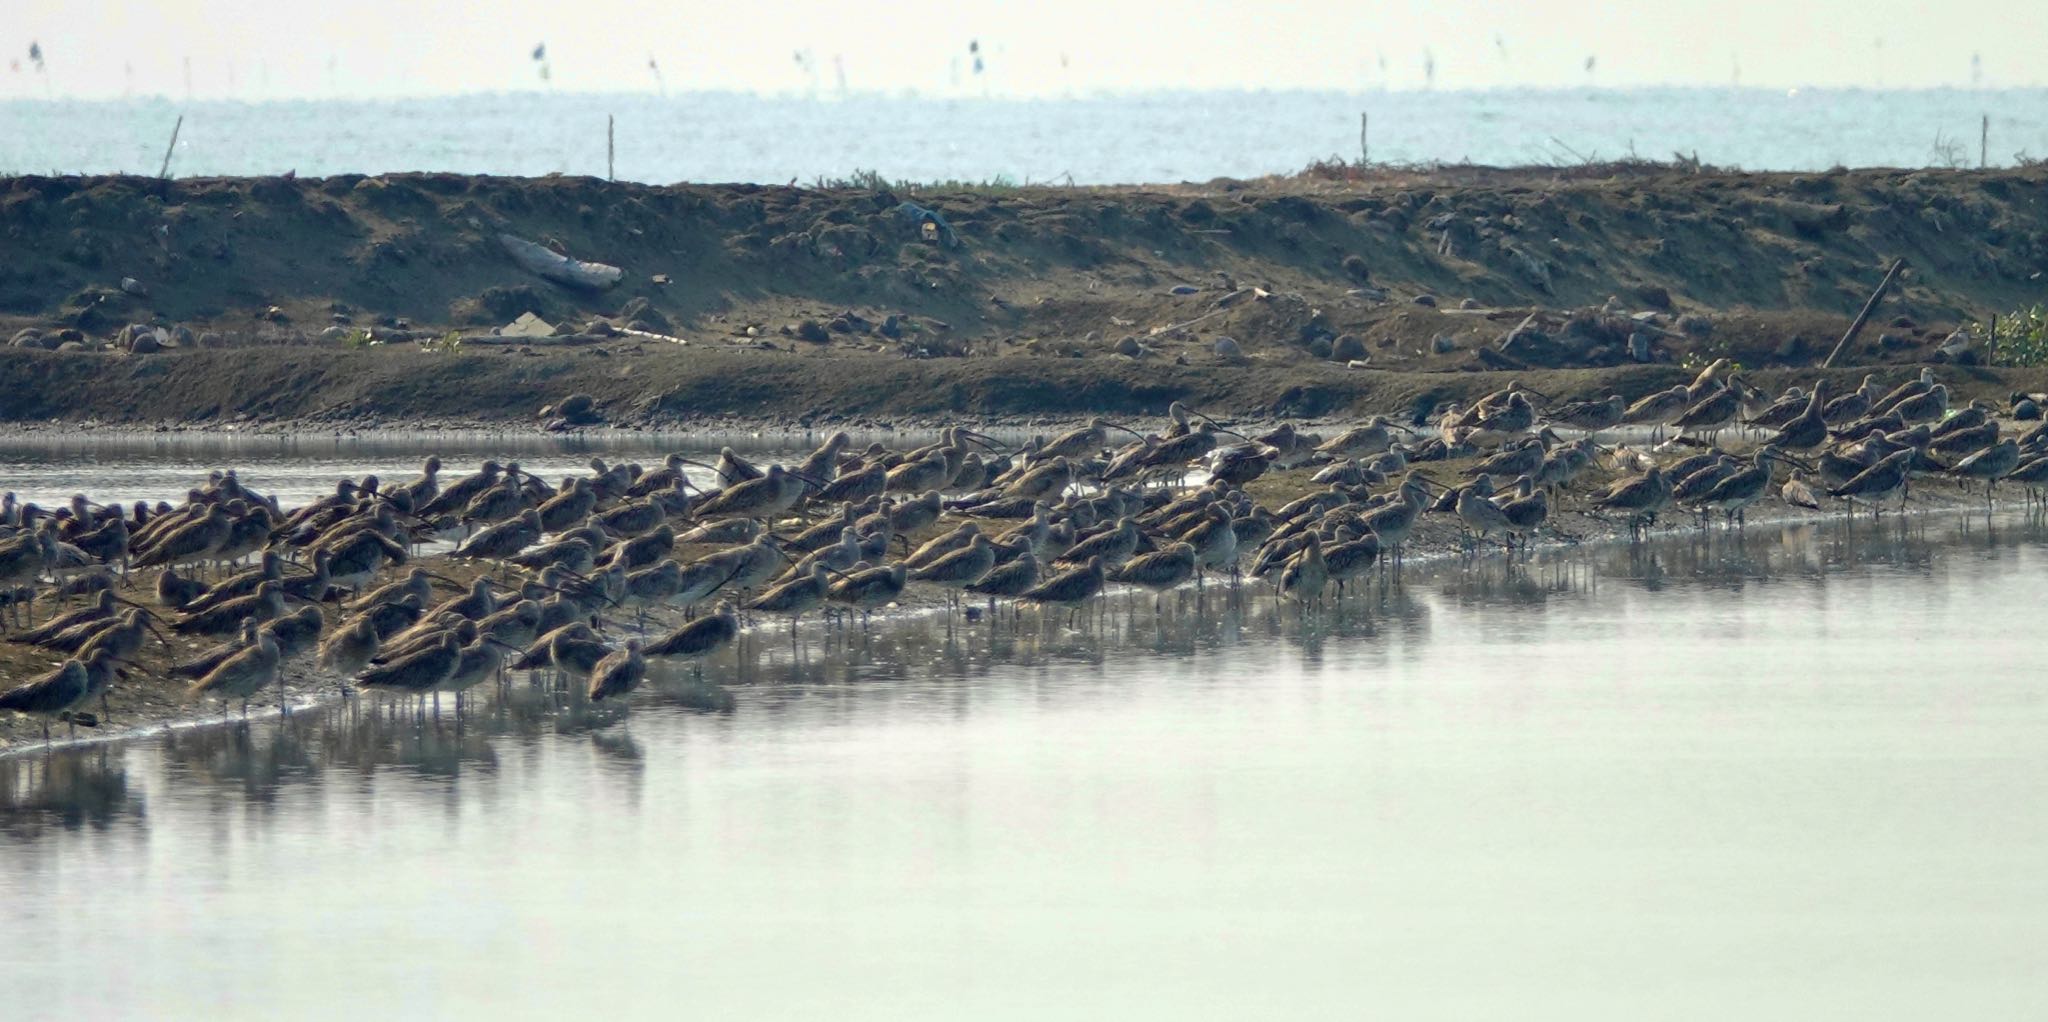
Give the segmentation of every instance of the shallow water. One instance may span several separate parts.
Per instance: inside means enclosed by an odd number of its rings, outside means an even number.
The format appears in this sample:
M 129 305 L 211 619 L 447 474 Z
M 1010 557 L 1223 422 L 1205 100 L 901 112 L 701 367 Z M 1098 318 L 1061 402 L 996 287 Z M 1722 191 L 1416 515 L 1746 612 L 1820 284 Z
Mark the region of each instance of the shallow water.
M 1780 89 L 1696 88 L 1168 92 L 1028 99 L 850 96 L 832 99 L 695 92 L 671 96 L 513 93 L 399 100 L 0 100 L 0 173 L 158 173 L 172 120 L 184 116 L 170 172 L 178 176 L 445 171 L 501 175 L 606 174 L 606 119 L 616 121 L 616 175 L 624 181 L 806 183 L 869 169 L 892 179 L 1080 183 L 1177 182 L 1295 172 L 1313 160 L 1359 157 L 1359 114 L 1368 112 L 1374 161 L 1576 166 L 1585 159 L 1698 157 L 1709 164 L 1759 170 L 1812 170 L 1836 166 L 1976 166 L 1982 117 L 1990 117 L 1986 155 L 1991 166 L 2012 166 L 2017 152 L 2048 153 L 2048 89 Z
M 736 705 L 710 711 L 692 674 L 671 674 L 621 708 L 557 700 L 521 680 L 461 722 L 345 708 L 0 763 L 0 975 L 69 977 L 17 989 L 9 1017 L 345 1016 L 582 1013 L 708 1017 L 2034 1018 L 2048 1007 L 2048 812 L 2048 692 L 2032 665 L 2047 534 L 2039 524 L 1934 516 L 1906 525 L 1807 526 L 1561 552 L 1515 570 L 1495 559 L 1438 571 L 1306 620 L 1259 590 L 1114 599 L 1074 628 L 1036 618 L 952 627 L 930 618 L 844 634 L 766 630 L 705 668 Z
M 210 472 L 232 466 L 244 483 L 265 494 L 275 494 L 287 510 L 333 493 L 337 480 L 376 474 L 382 481 L 403 483 L 417 478 L 428 451 L 442 458 L 444 482 L 473 472 L 483 460 L 513 461 L 552 484 L 567 474 L 588 474 L 592 457 L 658 467 L 668 452 L 713 464 L 726 445 L 754 460 L 796 462 L 822 442 L 823 436 L 774 438 L 595 431 L 565 435 L 453 433 L 449 434 L 385 433 L 362 435 L 135 434 L 112 436 L 89 434 L 18 434 L 0 437 L 0 487 L 16 493 L 20 500 L 55 508 L 80 491 L 99 503 L 169 500 L 176 503 L 188 489 L 204 485 Z M 710 483 L 714 473 L 700 466 L 684 466 L 694 483 Z

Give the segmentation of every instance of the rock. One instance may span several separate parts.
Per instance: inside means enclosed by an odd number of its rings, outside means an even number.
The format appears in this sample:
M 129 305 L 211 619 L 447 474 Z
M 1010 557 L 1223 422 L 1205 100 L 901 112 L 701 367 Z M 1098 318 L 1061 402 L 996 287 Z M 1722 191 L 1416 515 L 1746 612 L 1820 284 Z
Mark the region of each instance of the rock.
M 831 332 L 846 334 L 853 332 L 853 325 L 844 315 L 834 318 L 826 325 Z
M 500 336 L 515 337 L 542 338 L 555 335 L 555 326 L 529 311 L 521 314 L 511 322 L 500 328 L 498 332 Z
M 1457 349 L 1456 339 L 1448 335 L 1438 335 L 1433 338 L 1431 345 L 1433 353 L 1440 355 L 1446 354 Z
M 1113 349 L 1118 354 L 1133 358 L 1138 358 L 1145 354 L 1145 347 L 1133 337 L 1128 335 L 1117 341 Z
M 44 337 L 40 331 L 34 328 L 25 328 L 14 334 L 10 342 L 10 346 L 18 348 L 45 348 Z
M 1242 349 L 1238 342 L 1231 337 L 1225 336 L 1217 339 L 1214 344 L 1214 354 L 1220 358 L 1233 361 L 1240 360 L 1245 357 Z
M 198 341 L 199 346 L 204 349 L 218 349 L 226 347 L 226 342 L 222 335 L 216 332 L 209 331 L 199 334 Z
M 1184 284 L 1176 285 L 1168 290 L 1168 294 L 1176 296 L 1184 296 L 1193 295 L 1199 293 L 1199 289 L 1193 286 Z
M 1949 335 L 1937 350 L 1942 355 L 1951 360 L 1956 360 L 1971 349 L 1972 337 L 1966 330 L 1957 330 Z
M 551 431 L 604 423 L 604 418 L 598 411 L 594 398 L 586 393 L 574 393 L 553 405 L 543 407 L 538 414 Z
M 892 339 L 900 339 L 902 332 L 902 326 L 897 315 L 891 314 L 886 316 L 879 328 L 879 332 L 885 337 Z
M 1675 324 L 1680 331 L 1692 337 L 1701 338 L 1709 336 L 1713 333 L 1713 323 L 1705 317 L 1691 314 L 1678 316 Z
M 1332 357 L 1333 347 L 1329 339 L 1320 335 L 1310 340 L 1306 347 L 1307 351 L 1314 357 L 1321 360 L 1327 360 Z
M 197 340 L 192 329 L 182 324 L 177 324 L 170 329 L 170 345 L 188 349 L 195 346 Z
M 1426 293 L 1417 295 L 1412 299 L 1412 303 L 1419 306 L 1435 308 L 1438 304 L 1438 300 L 1432 295 Z
M 622 320 L 641 320 L 649 324 L 653 329 L 649 331 L 667 334 L 673 332 L 673 326 L 660 311 L 652 306 L 650 301 L 644 297 L 635 297 L 622 304 L 615 319 Z
M 161 351 L 161 345 L 154 332 L 136 335 L 128 345 L 128 350 L 132 353 L 140 355 L 153 354 Z
M 1672 299 L 1667 289 L 1658 285 L 1647 284 L 1639 285 L 1632 290 L 1634 298 L 1643 305 L 1655 310 L 1668 311 L 1672 310 Z
M 583 332 L 592 336 L 603 337 L 615 337 L 620 334 L 617 328 L 611 321 L 598 317 L 587 321 L 583 328 Z
M 1460 300 L 1458 307 L 1462 310 L 1474 310 L 1482 308 L 1482 304 L 1475 299 L 1469 297 Z
M 148 290 L 141 282 L 131 277 L 123 277 L 119 284 L 120 290 L 130 295 L 138 297 L 148 297 Z
M 1337 337 L 1331 344 L 1332 356 L 1334 360 L 1347 362 L 1366 358 L 1369 354 L 1365 343 L 1358 335 L 1346 333 Z
M 2040 405 L 2031 398 L 2023 398 L 2014 404 L 2011 417 L 2019 421 L 2037 421 L 2043 419 L 2043 411 Z
M 1355 254 L 1344 257 L 1340 265 L 1346 275 L 1356 282 L 1363 283 L 1370 280 L 1370 269 L 1361 256 Z
M 1881 349 L 1894 351 L 1904 349 L 1912 346 L 1913 342 L 1907 338 L 1888 332 L 1883 332 L 1878 339 L 1878 344 Z M 1946 345 L 1938 352 L 1947 356 Z
M 1633 332 L 1628 339 L 1628 347 L 1630 358 L 1639 363 L 1647 363 L 1653 361 L 1654 356 L 1652 335 L 1644 332 Z
M 798 339 L 812 343 L 823 344 L 830 342 L 830 335 L 826 329 L 814 319 L 805 319 L 799 323 L 795 329 L 795 335 Z
M 59 345 L 55 350 L 59 352 L 67 353 L 74 352 L 82 352 L 86 350 L 86 346 L 82 342 L 74 341 L 66 341 Z

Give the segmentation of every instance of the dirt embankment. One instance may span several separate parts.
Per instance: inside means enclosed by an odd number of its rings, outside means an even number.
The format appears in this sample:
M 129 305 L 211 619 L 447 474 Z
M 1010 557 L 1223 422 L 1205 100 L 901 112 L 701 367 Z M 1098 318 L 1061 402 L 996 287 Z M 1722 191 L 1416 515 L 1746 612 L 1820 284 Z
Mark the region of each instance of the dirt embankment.
M 1340 183 L 1299 180 L 1125 189 L 1050 189 L 922 194 L 733 186 L 650 187 L 573 178 L 507 179 L 436 175 L 286 179 L 13 178 L 0 182 L 0 340 L 38 332 L 0 353 L 0 420 L 221 421 L 240 417 L 365 421 L 521 419 L 570 391 L 589 391 L 612 420 L 720 415 L 902 415 L 961 410 L 1024 414 L 1148 409 L 1189 397 L 1235 411 L 1323 414 L 1468 389 L 1454 371 L 1573 371 L 1558 390 L 1647 389 L 1684 364 L 1727 355 L 1751 367 L 1812 365 L 1825 353 L 1893 257 L 1911 262 L 1901 287 L 1842 362 L 1904 366 L 1932 359 L 1954 328 L 2041 299 L 2048 265 L 2048 169 L 1987 172 L 1864 171 L 1803 175 L 1641 173 L 1566 177 L 1547 171 L 1392 172 Z M 549 283 L 520 268 L 498 241 L 506 233 L 624 269 L 619 286 L 592 293 Z M 487 334 L 528 312 L 564 336 L 507 344 Z M 688 344 L 616 334 L 621 329 L 687 339 Z M 2015 381 L 1991 374 L 1987 392 Z

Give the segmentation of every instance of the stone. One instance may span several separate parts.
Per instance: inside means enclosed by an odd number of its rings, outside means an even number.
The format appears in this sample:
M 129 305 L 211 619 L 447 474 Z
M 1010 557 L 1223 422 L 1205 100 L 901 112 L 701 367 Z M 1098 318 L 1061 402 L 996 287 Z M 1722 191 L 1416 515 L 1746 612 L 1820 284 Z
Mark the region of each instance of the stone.
M 1113 350 L 1118 354 L 1133 358 L 1141 357 L 1145 352 L 1143 345 L 1134 337 L 1127 335 L 1116 342 Z
M 555 326 L 529 311 L 521 314 L 498 331 L 501 336 L 514 337 L 541 338 L 553 336 L 555 332 Z
M 1347 333 L 1338 336 L 1331 344 L 1332 356 L 1334 360 L 1347 362 L 1366 358 L 1368 354 L 1367 348 L 1363 339 L 1354 334 Z
M 130 295 L 138 297 L 148 297 L 148 290 L 140 281 L 131 277 L 123 277 L 119 284 L 120 290 Z
M 1427 294 L 1419 294 L 1412 299 L 1412 303 L 1419 306 L 1434 308 L 1438 306 L 1438 301 L 1433 295 Z
M 1713 333 L 1713 324 L 1707 317 L 1690 314 L 1678 316 L 1676 323 L 1678 329 L 1689 336 L 1696 337 L 1707 337 Z
M 618 314 L 612 318 L 620 320 L 642 320 L 654 328 L 649 332 L 671 333 L 673 328 L 667 318 L 644 297 L 634 297 L 621 305 Z
M 1333 348 L 1329 339 L 1318 335 L 1308 343 L 1307 350 L 1313 357 L 1326 361 L 1332 357 Z
M 1353 254 L 1345 257 L 1340 264 L 1346 275 L 1356 282 L 1363 283 L 1370 280 L 1370 268 L 1360 255 Z
M 1244 358 L 1244 354 L 1240 345 L 1235 339 L 1225 336 L 1217 339 L 1214 344 L 1214 354 L 1220 358 L 1231 360 L 1238 360 Z
M 1483 308 L 1482 304 L 1473 298 L 1468 297 L 1460 300 L 1457 307 L 1462 310 L 1475 310 Z
M 1187 296 L 1199 293 L 1199 289 L 1190 285 L 1183 284 L 1181 285 L 1176 285 L 1169 289 L 1168 294 L 1176 296 Z
M 2031 398 L 2023 398 L 2014 404 L 2012 414 L 2014 419 L 2020 421 L 2040 421 L 2043 417 L 2043 411 L 2040 405 Z
M 821 344 L 829 343 L 831 338 L 828 331 L 814 319 L 805 319 L 798 324 L 795 330 L 795 335 L 798 339 L 812 343 Z
M 1433 353 L 1440 355 L 1447 354 L 1457 348 L 1456 340 L 1448 335 L 1438 335 L 1433 338 L 1431 345 Z

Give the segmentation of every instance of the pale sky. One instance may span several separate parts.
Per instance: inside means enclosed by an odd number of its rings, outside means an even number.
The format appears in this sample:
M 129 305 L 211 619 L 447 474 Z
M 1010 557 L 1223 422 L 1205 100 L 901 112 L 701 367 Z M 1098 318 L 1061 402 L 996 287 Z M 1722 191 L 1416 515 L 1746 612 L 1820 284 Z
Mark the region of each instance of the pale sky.
M 1422 88 L 1426 53 L 1434 58 L 1435 87 L 1704 85 L 1969 87 L 1976 54 L 1984 87 L 2048 85 L 2048 17 L 2040 0 L 1645 0 L 1639 2 L 1432 0 L 1260 3 L 1058 0 L 1019 4 L 969 0 L 761 0 L 634 2 L 623 0 L 498 0 L 489 3 L 395 0 L 0 0 L 0 97 L 187 95 L 199 98 L 386 97 L 517 90 L 654 91 L 653 57 L 669 90 L 834 91 L 842 71 L 850 89 L 935 94 L 1037 95 L 1184 88 Z M 544 41 L 551 80 L 543 83 L 530 51 Z M 979 78 L 972 71 L 968 42 L 979 41 L 987 64 Z M 46 67 L 39 73 L 27 58 L 31 40 L 42 45 Z

